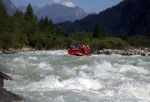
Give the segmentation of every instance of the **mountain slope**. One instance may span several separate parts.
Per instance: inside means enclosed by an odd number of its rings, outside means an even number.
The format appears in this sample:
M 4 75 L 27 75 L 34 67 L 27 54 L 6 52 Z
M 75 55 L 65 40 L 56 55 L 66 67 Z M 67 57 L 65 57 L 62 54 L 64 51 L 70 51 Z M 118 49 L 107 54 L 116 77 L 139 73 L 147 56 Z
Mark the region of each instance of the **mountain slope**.
M 13 4 L 11 0 L 2 0 L 2 1 L 4 4 L 7 10 L 7 12 L 9 15 L 13 15 L 17 10 L 16 6 Z
M 19 6 L 18 9 L 19 10 L 24 13 L 26 12 L 27 6 Z M 32 7 L 34 14 L 38 11 L 41 9 L 39 8 L 38 7 L 33 5 Z
M 84 10 L 77 6 L 75 7 L 69 7 L 59 4 L 50 4 L 52 5 L 47 5 L 41 8 L 35 7 L 37 6 L 32 6 L 34 13 L 38 18 L 39 19 L 43 18 L 41 17 L 46 17 L 46 16 L 50 19 L 55 23 L 57 23 L 65 21 L 75 21 L 77 19 L 81 19 L 88 15 L 89 14 L 84 11 Z M 26 12 L 26 10 L 27 6 L 19 6 L 18 9 L 24 13 Z
M 109 8 L 104 11 L 94 15 L 90 15 L 85 18 L 81 20 L 76 21 L 72 23 L 65 24 L 61 23 L 57 24 L 56 27 L 58 27 L 66 31 L 71 32 L 82 32 L 80 31 L 92 32 L 96 23 L 97 23 L 101 26 L 105 27 L 106 30 L 109 34 L 114 35 L 122 35 L 126 34 L 133 35 L 150 35 L 150 0 L 124 0 L 119 4 L 111 8 Z M 64 25 L 66 26 L 61 26 Z
M 88 15 L 89 14 L 84 11 L 84 10 L 77 6 L 75 7 L 68 7 L 63 5 L 57 4 L 50 4 L 52 5 L 47 5 L 43 7 L 38 11 L 35 13 L 38 18 L 45 17 L 47 16 L 50 20 L 51 18 L 53 22 L 56 23 L 64 21 L 69 21 L 67 20 L 72 21 L 73 21 L 77 19 L 81 19 Z

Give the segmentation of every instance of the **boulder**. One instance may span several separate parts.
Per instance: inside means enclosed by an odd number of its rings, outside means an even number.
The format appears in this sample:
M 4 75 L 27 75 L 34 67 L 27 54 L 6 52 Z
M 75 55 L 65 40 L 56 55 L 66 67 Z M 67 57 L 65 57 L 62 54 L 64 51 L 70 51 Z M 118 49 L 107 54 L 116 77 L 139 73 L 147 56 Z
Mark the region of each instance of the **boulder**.
M 18 95 L 6 90 L 6 89 L 3 88 L 4 84 L 4 80 L 12 80 L 12 78 L 4 73 L 0 71 L 0 102 L 16 102 L 24 100 L 24 98 Z
M 24 100 L 22 99 L 24 98 L 20 96 L 9 91 L 8 91 L 5 89 L 1 87 L 0 88 L 0 102 L 16 102 Z
M 0 87 L 3 87 L 4 85 L 4 81 L 2 80 L 11 80 L 13 79 L 9 76 L 0 71 Z

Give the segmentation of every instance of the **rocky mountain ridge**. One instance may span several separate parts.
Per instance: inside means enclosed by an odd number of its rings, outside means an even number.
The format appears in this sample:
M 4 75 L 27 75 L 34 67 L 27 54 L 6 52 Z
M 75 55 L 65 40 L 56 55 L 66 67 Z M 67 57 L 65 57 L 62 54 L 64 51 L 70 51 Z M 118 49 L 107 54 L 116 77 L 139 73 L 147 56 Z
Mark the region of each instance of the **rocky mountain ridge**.
M 106 31 L 109 35 L 116 36 L 120 36 L 129 35 L 127 36 L 139 35 L 150 36 L 150 0 L 124 0 L 117 5 L 107 9 L 103 11 L 98 14 L 89 15 L 86 17 L 84 19 L 73 22 L 66 22 L 58 24 L 55 26 L 67 32 L 75 33 L 78 32 L 93 32 L 95 24 L 97 23 L 99 26 L 104 27 Z
M 31 4 L 32 6 L 33 11 L 35 15 L 38 19 L 41 19 L 42 17 L 45 18 L 46 16 L 54 22 L 52 23 L 57 23 L 65 21 L 69 21 L 73 22 L 73 21 L 81 19 L 87 16 L 88 15 L 90 14 L 86 12 L 81 8 L 77 6 L 75 7 L 70 7 L 59 4 L 56 4 L 46 5 L 41 8 L 40 8 L 36 6 Z M 13 15 L 17 10 L 22 11 L 24 14 L 26 11 L 27 6 L 22 6 L 16 7 L 11 0 L 2 0 L 2 1 L 4 4 L 6 8 L 9 15 Z

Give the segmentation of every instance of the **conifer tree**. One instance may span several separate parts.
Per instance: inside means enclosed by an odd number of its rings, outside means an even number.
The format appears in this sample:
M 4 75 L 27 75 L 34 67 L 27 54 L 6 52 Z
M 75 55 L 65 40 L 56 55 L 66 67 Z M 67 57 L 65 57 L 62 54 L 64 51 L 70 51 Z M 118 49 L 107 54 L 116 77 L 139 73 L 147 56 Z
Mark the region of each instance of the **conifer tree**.
M 100 26 L 96 23 L 93 34 L 94 39 L 95 38 L 102 39 L 106 37 L 106 33 L 104 27 L 98 27 Z
M 22 46 L 27 44 L 28 42 L 27 35 L 23 33 L 23 28 L 24 22 L 25 22 L 23 13 L 19 11 L 16 11 L 12 17 L 13 18 L 14 32 L 15 41 L 18 47 L 22 47 Z
M 99 38 L 100 30 L 98 25 L 97 22 L 94 28 L 93 37 L 95 38 Z
M 7 23 L 8 20 L 8 17 L 7 12 L 4 5 L 1 0 L 0 1 L 0 33 L 4 33 L 2 32 L 6 31 L 8 21 Z
M 27 7 L 27 10 L 26 10 L 24 18 L 25 18 L 25 20 L 24 24 L 25 22 L 24 27 L 24 32 L 23 33 L 27 35 L 29 43 L 30 46 L 34 47 L 35 34 L 36 34 L 38 29 L 38 25 L 36 19 L 36 17 L 34 16 L 31 4 L 30 3 Z
M 29 4 L 27 7 L 25 14 L 25 20 L 27 21 L 31 21 L 35 20 L 35 16 L 34 16 L 32 7 L 30 3 Z
M 9 15 L 8 15 L 4 5 L 1 0 L 0 1 L 0 48 L 8 48 L 6 47 L 11 46 L 12 38 L 12 36 L 10 32 L 11 32 L 11 28 L 12 28 L 10 21 L 10 19 Z

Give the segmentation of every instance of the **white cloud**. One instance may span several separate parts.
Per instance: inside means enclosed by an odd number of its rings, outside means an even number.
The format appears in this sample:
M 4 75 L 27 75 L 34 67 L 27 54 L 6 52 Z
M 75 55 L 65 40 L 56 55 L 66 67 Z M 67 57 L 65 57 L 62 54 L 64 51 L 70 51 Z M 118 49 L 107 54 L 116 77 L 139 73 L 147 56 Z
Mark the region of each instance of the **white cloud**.
M 54 3 L 61 3 L 61 0 L 53 0 Z
M 53 3 L 57 3 L 70 7 L 75 7 L 75 4 L 69 0 L 53 0 Z
M 73 2 L 69 1 L 65 1 L 64 3 L 63 1 L 63 5 L 70 7 L 75 7 L 75 4 Z

